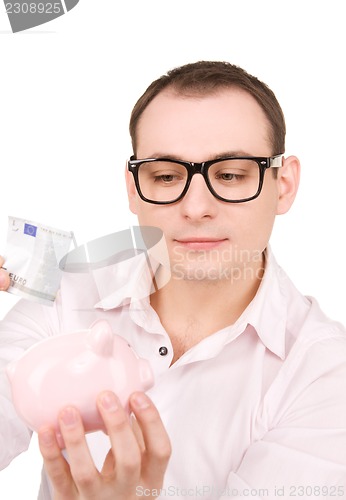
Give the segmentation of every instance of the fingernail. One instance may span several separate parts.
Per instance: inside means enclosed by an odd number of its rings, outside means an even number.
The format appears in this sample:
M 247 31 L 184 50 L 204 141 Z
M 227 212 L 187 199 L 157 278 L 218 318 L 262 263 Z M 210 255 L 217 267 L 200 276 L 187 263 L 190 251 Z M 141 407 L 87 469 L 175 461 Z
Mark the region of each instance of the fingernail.
M 103 408 L 108 411 L 113 412 L 117 411 L 119 407 L 116 399 L 113 393 L 110 392 L 104 393 L 101 398 L 101 403 Z
M 148 408 L 150 405 L 150 403 L 147 397 L 144 393 L 134 393 L 131 398 L 131 402 L 136 409 L 142 410 Z
M 78 421 L 78 415 L 75 409 L 73 408 L 66 408 L 61 412 L 60 417 L 65 426 L 74 426 Z

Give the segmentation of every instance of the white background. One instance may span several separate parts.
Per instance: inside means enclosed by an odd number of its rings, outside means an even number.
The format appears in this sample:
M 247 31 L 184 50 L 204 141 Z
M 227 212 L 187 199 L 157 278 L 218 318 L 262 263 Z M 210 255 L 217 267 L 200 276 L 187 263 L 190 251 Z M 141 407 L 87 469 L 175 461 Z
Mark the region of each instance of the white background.
M 136 220 L 129 215 L 123 179 L 125 160 L 131 153 L 127 123 L 133 104 L 151 81 L 176 65 L 202 59 L 225 60 L 238 64 L 265 81 L 274 90 L 285 112 L 288 131 L 286 152 L 299 156 L 302 164 L 301 188 L 294 207 L 289 214 L 278 218 L 271 243 L 277 258 L 303 293 L 316 296 L 327 314 L 346 324 L 345 279 L 346 143 L 346 69 L 345 57 L 346 37 L 344 0 L 288 0 L 174 0 L 82 0 L 68 15 L 23 33 L 13 34 L 1 2 L 0 12 L 0 254 L 5 252 L 8 215 L 16 215 L 75 232 L 78 244 L 127 227 Z M 36 500 L 41 465 L 35 440 L 29 451 L 18 458 L 4 471 L 0 472 L 0 497 L 9 500 Z M 0 298 L 0 319 L 16 301 L 13 296 L 3 293 Z

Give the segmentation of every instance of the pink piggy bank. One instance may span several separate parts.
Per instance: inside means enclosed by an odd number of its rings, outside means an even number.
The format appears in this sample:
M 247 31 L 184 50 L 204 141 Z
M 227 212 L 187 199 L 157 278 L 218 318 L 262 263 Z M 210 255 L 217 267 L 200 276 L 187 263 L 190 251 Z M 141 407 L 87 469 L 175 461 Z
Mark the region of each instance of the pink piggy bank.
M 94 323 L 90 329 L 49 338 L 31 347 L 17 360 L 8 365 L 7 374 L 11 382 L 13 402 L 17 412 L 30 429 L 37 431 L 42 426 L 54 426 L 59 440 L 60 435 L 57 419 L 58 412 L 66 405 L 72 405 L 80 411 L 86 431 L 105 430 L 103 422 L 96 406 L 97 395 L 104 390 L 114 391 L 127 411 L 129 397 L 135 390 L 145 391 L 154 384 L 153 375 L 148 361 L 139 358 L 124 338 L 112 333 L 110 326 L 107 321 L 101 320 Z M 60 438 L 59 445 L 63 446 Z

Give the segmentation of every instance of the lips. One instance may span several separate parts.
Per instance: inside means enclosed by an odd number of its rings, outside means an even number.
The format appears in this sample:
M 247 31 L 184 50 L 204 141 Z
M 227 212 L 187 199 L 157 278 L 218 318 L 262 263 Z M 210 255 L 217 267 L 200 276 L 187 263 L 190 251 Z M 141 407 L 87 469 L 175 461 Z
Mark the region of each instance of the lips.
M 187 237 L 189 238 L 177 239 L 174 241 L 183 247 L 194 250 L 208 250 L 214 248 L 216 248 L 222 244 L 228 239 L 224 238 L 220 238 L 198 237 Z

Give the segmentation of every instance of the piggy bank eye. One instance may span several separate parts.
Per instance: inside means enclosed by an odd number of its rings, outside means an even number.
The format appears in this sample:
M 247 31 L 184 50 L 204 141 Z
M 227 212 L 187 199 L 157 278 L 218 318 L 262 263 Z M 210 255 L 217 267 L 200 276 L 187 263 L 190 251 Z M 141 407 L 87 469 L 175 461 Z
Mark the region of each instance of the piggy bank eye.
M 128 347 L 130 348 L 132 352 L 135 356 L 138 360 L 139 358 L 139 357 L 137 353 L 133 347 L 132 346 L 132 345 L 127 342 Z

